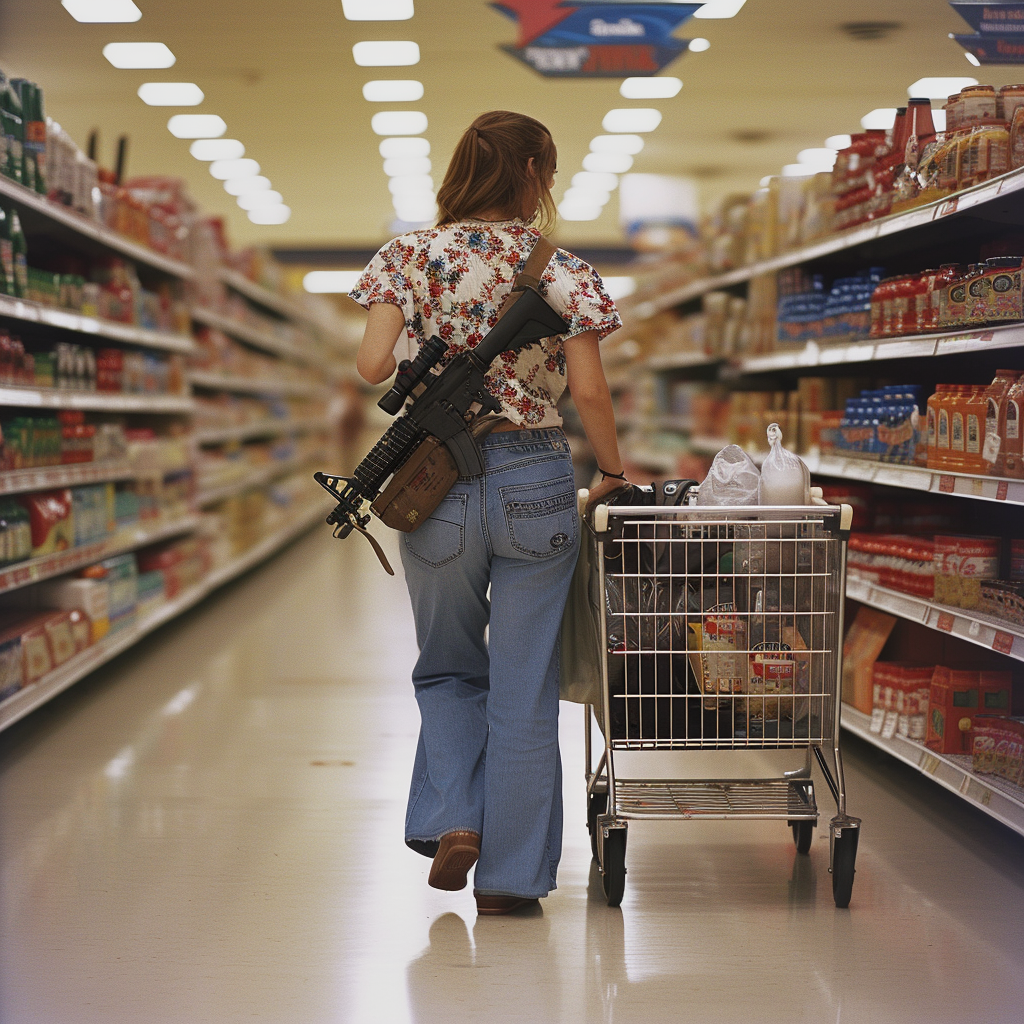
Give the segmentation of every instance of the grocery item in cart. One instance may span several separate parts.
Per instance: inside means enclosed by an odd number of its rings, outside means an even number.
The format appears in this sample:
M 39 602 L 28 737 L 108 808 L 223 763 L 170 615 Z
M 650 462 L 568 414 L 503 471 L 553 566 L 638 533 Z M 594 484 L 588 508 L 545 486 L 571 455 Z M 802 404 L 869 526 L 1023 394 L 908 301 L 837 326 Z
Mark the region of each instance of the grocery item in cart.
M 782 446 L 782 431 L 777 423 L 771 423 L 767 432 L 770 451 L 762 464 L 758 487 L 758 503 L 762 505 L 779 506 L 810 505 L 810 475 L 805 463 L 797 456 Z
M 757 505 L 760 473 L 755 463 L 739 446 L 731 444 L 718 451 L 707 476 L 698 489 L 697 504 L 713 506 Z
M 705 709 L 731 711 L 735 702 L 729 698 L 747 691 L 747 617 L 737 613 L 734 603 L 728 602 L 712 606 L 699 620 L 689 622 L 688 655 L 691 669 L 704 696 L 703 705 Z M 720 701 L 719 694 L 727 698 Z

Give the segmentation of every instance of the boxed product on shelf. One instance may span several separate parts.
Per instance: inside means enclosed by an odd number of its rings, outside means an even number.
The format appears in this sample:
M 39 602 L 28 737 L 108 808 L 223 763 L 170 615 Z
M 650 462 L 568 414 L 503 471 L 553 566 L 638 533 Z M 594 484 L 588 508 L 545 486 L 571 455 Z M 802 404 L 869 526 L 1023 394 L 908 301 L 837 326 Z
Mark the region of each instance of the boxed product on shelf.
M 35 683 L 66 662 L 85 647 L 87 640 L 81 625 L 84 620 L 82 614 L 69 611 L 45 611 L 39 612 L 7 611 L 0 613 L 0 670 L 3 674 L 0 691 L 6 690 L 8 695 L 18 689 Z
M 67 549 L 74 546 L 75 540 L 73 508 L 71 492 L 66 489 L 19 495 L 16 500 L 25 508 L 29 516 L 32 544 L 31 557 L 38 557 Z
M 137 580 L 137 594 L 136 615 L 141 619 L 156 610 L 168 596 L 165 587 L 165 577 L 163 572 L 156 570 L 144 571 L 140 568 Z
M 0 502 L 0 566 L 24 561 L 32 556 L 32 537 L 29 513 L 27 509 L 12 498 L 2 498 Z
M 897 622 L 895 617 L 865 606 L 860 606 L 847 632 L 843 644 L 842 700 L 868 715 L 872 715 L 873 695 L 873 668 Z
M 993 774 L 1019 786 L 1024 786 L 1024 719 L 1019 718 L 978 715 L 974 721 L 972 756 L 972 770 L 979 774 Z
M 112 535 L 116 527 L 115 510 L 115 488 L 113 483 L 108 482 L 77 487 L 71 490 L 73 513 L 75 545 L 82 545 L 105 539 Z
M 138 555 L 140 578 L 147 574 L 159 574 L 162 592 L 167 599 L 172 599 L 185 590 L 198 584 L 210 569 L 212 565 L 208 541 L 203 537 L 199 536 L 178 540 L 140 551 Z
M 85 624 L 84 641 L 95 643 L 110 631 L 110 594 L 106 576 L 102 572 L 83 575 L 89 570 L 84 570 L 78 574 L 60 577 L 37 584 L 25 591 L 7 595 L 9 601 L 30 602 L 33 607 L 76 611 L 84 617 Z
M 131 552 L 105 559 L 81 571 L 81 575 L 86 578 L 102 580 L 106 583 L 109 626 L 109 631 L 114 632 L 134 622 L 138 597 L 138 570 L 135 552 Z
M 989 537 L 936 535 L 934 539 L 935 566 L 934 587 L 934 597 L 939 602 L 967 609 L 979 609 L 981 595 L 981 580 L 998 579 L 1001 541 L 999 537 Z
M 972 751 L 972 736 L 977 716 L 996 714 L 1008 715 L 1011 710 L 1011 675 L 1009 671 L 979 670 L 937 665 L 931 680 L 926 745 L 939 753 L 952 754 L 966 754 Z
M 872 716 L 870 731 L 889 739 L 895 734 L 921 742 L 925 740 L 930 698 L 930 688 L 935 666 L 876 661 L 872 671 Z

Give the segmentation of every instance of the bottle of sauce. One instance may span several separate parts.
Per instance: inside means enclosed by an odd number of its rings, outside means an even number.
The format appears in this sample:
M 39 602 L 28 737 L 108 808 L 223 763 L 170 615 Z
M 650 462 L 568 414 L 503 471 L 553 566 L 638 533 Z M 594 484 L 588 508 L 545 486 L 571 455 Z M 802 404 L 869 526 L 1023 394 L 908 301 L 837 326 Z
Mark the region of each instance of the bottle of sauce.
M 949 412 L 949 441 L 948 468 L 955 472 L 966 472 L 965 454 L 966 424 L 965 407 L 970 389 L 970 385 L 955 385 L 951 394 L 948 406 Z
M 945 384 L 937 384 L 935 393 L 928 398 L 927 405 L 927 465 L 929 469 L 941 470 L 947 468 L 949 444 L 949 430 L 948 407 L 944 408 L 951 385 Z
M 1005 475 L 1014 479 L 1024 479 L 1024 425 L 1021 421 L 1024 410 L 1024 374 L 1021 374 L 1008 391 L 1006 401 L 1004 438 L 1002 447 L 1005 453 Z
M 985 437 L 982 453 L 984 468 L 980 471 L 991 475 L 1004 476 L 1006 459 L 1005 440 L 1007 403 L 1007 397 L 1018 376 L 1016 371 L 1005 369 L 998 369 L 992 382 L 985 390 L 986 407 L 985 420 Z
M 983 458 L 985 438 L 987 403 L 986 388 L 981 386 L 969 386 L 966 391 L 964 405 L 964 471 L 978 474 L 987 473 L 987 465 Z
M 26 298 L 28 293 L 27 243 L 16 209 L 12 207 L 8 212 L 8 220 L 12 249 L 15 286 L 15 295 L 20 298 Z

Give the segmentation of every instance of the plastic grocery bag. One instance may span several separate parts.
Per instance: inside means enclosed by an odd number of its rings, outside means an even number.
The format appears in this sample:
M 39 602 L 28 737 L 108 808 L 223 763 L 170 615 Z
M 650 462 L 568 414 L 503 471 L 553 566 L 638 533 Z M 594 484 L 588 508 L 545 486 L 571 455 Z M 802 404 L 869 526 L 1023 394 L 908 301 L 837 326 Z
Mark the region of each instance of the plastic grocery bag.
M 777 423 L 771 423 L 766 431 L 771 451 L 762 463 L 758 493 L 758 503 L 762 505 L 778 506 L 810 505 L 810 474 L 804 462 L 797 456 L 782 446 L 782 431 Z
M 758 493 L 760 474 L 755 463 L 739 446 L 732 444 L 722 449 L 715 457 L 707 477 L 698 487 L 697 505 L 724 506 L 753 505 L 758 503 Z

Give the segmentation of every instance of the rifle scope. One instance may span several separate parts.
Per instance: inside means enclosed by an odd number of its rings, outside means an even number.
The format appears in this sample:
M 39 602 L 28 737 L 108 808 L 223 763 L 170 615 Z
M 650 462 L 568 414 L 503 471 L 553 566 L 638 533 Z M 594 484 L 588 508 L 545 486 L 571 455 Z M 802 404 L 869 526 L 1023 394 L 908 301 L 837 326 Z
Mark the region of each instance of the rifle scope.
M 441 360 L 449 349 L 447 343 L 437 336 L 432 336 L 421 348 L 414 361 L 403 360 L 398 367 L 398 373 L 392 387 L 378 402 L 379 408 L 391 415 L 396 415 L 401 409 L 406 399 L 412 391 Z

